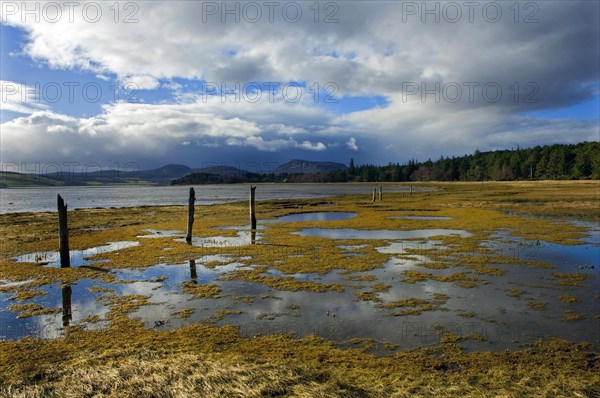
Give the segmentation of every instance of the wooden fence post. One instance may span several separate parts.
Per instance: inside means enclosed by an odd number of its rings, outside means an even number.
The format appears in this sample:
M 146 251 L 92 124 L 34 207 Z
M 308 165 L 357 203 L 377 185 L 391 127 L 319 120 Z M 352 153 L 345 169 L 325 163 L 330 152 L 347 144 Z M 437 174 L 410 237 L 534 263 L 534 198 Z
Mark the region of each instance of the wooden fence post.
M 63 198 L 58 194 L 57 199 L 59 222 L 59 250 L 60 256 L 61 268 L 70 268 L 70 262 L 68 234 L 67 210 L 67 206 L 64 202 Z
M 376 188 L 373 188 L 373 194 L 372 201 L 375 202 L 376 200 Z
M 257 223 L 255 213 L 255 193 L 256 187 L 254 187 L 250 186 L 249 203 L 250 209 L 250 213 L 251 229 L 255 230 L 257 226 Z
M 413 191 L 412 186 L 410 186 L 410 195 L 412 195 Z
M 192 239 L 192 231 L 194 220 L 195 200 L 196 200 L 194 188 L 190 186 L 188 205 L 188 220 L 187 229 L 186 242 L 191 243 Z
M 382 201 L 382 197 L 383 195 L 382 190 L 382 186 L 379 186 L 379 201 Z

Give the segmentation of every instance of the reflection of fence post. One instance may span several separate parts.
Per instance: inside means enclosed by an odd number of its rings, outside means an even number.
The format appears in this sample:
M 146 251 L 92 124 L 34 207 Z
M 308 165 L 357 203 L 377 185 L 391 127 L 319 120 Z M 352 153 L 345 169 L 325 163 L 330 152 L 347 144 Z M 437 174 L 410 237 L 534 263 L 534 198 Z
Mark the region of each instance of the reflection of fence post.
M 72 310 L 71 297 L 72 293 L 71 286 L 66 286 L 62 288 L 62 314 L 63 326 L 69 326 L 69 324 L 72 319 Z
M 382 186 L 379 186 L 379 201 L 382 201 L 382 194 L 383 196 L 382 190 Z
M 194 284 L 196 284 L 198 279 L 196 266 L 195 259 L 191 260 L 189 260 L 190 274 L 191 279 Z
M 376 200 L 376 188 L 373 188 L 373 194 L 372 201 L 375 202 Z
M 250 209 L 250 213 L 251 229 L 256 229 L 257 224 L 256 220 L 255 211 L 255 193 L 256 187 L 254 187 L 250 186 L 249 203 Z
M 251 243 L 252 245 L 256 244 L 256 232 L 257 231 L 253 230 L 251 232 Z
M 67 206 L 64 202 L 63 198 L 58 194 L 57 199 L 59 222 L 59 250 L 60 256 L 61 268 L 69 268 L 70 266 L 69 246 L 68 237 L 67 209 Z
M 192 239 L 192 231 L 194 220 L 195 199 L 195 192 L 193 187 L 190 187 L 189 195 L 188 208 L 188 222 L 187 229 L 186 242 L 190 243 Z

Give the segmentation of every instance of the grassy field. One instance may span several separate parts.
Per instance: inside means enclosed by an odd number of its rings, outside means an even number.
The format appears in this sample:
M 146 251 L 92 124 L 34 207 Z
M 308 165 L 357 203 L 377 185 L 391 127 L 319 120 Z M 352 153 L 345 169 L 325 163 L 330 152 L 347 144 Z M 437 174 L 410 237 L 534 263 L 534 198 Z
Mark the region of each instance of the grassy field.
M 532 396 L 549 397 L 562 396 L 585 397 L 600 396 L 600 366 L 598 348 L 588 344 L 549 338 L 521 350 L 495 352 L 465 352 L 450 334 L 440 345 L 376 356 L 365 347 L 344 350 L 324 339 L 312 337 L 297 339 L 282 335 L 242 337 L 236 328 L 207 322 L 166 332 L 148 329 L 130 315 L 147 298 L 123 296 L 110 300 L 109 328 L 91 332 L 83 326 L 67 328 L 65 337 L 51 340 L 26 339 L 0 342 L 0 396 L 214 396 L 333 396 L 356 397 Z M 71 249 L 83 249 L 117 241 L 142 241 L 138 246 L 95 256 L 105 261 L 96 266 L 67 269 L 43 267 L 33 263 L 16 263 L 12 258 L 18 254 L 57 249 L 57 215 L 50 213 L 1 214 L 0 280 L 28 281 L 20 286 L 0 287 L 0 292 L 27 298 L 39 294 L 39 287 L 51 283 L 69 284 L 84 278 L 114 282 L 114 275 L 104 271 L 131 268 L 143 269 L 158 263 L 180 263 L 208 254 L 225 254 L 254 268 L 228 273 L 224 278 L 259 283 L 281 291 L 341 291 L 346 286 L 295 279 L 294 273 L 325 273 L 340 269 L 352 281 L 370 284 L 371 290 L 355 299 L 377 303 L 377 293 L 386 290 L 386 280 L 365 279 L 354 273 L 381 268 L 389 256 L 377 250 L 382 241 L 361 240 L 360 257 L 346 257 L 339 246 L 357 242 L 291 234 L 301 228 L 322 227 L 319 222 L 274 223 L 261 233 L 263 244 L 224 248 L 195 247 L 169 238 L 138 239 L 145 229 L 186 230 L 186 208 L 173 206 L 118 209 L 92 209 L 69 212 Z M 345 211 L 358 213 L 353 219 L 326 222 L 328 228 L 338 228 L 406 230 L 440 228 L 468 231 L 470 237 L 438 236 L 446 249 L 412 249 L 410 254 L 423 254 L 432 260 L 425 266 L 432 269 L 462 267 L 443 281 L 466 288 L 480 285 L 482 275 L 496 275 L 503 271 L 489 264 L 506 262 L 525 267 L 547 267 L 545 263 L 505 257 L 481 245 L 498 231 L 510 231 L 511 236 L 554 243 L 578 245 L 587 228 L 568 222 L 573 220 L 600 221 L 600 185 L 598 181 L 471 183 L 430 184 L 436 191 L 408 194 L 385 194 L 383 201 L 372 202 L 367 187 L 365 196 L 334 197 L 325 199 L 258 202 L 257 209 L 259 221 L 289 214 L 316 211 Z M 246 202 L 198 207 L 194 237 L 235 236 L 236 231 L 218 227 L 247 225 L 248 210 Z M 438 302 L 405 301 L 378 305 L 399 311 L 425 311 Z M 189 293 L 203 297 L 219 297 L 216 286 L 188 286 Z M 406 284 L 440 277 L 425 271 L 406 273 Z M 401 226 L 389 215 L 444 216 L 442 220 L 403 219 Z M 556 276 L 566 283 L 579 283 L 577 272 Z M 565 294 L 556 299 L 566 303 L 578 300 Z M 519 295 L 524 292 L 515 289 L 507 294 Z M 278 276 L 266 271 L 277 270 Z
M 49 178 L 46 178 L 42 176 L 31 175 L 9 172 L 2 171 L 0 174 L 0 187 L 19 187 L 52 186 L 57 186 L 64 185 L 64 182 Z

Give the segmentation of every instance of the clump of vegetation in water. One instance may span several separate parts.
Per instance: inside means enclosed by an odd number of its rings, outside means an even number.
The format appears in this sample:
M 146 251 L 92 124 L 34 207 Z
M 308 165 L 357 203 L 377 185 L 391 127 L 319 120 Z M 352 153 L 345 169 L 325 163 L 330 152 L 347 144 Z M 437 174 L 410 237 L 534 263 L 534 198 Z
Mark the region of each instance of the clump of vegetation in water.
M 10 305 L 8 308 L 9 311 L 15 312 L 19 312 L 18 318 L 25 318 L 40 315 L 45 315 L 59 313 L 61 309 L 55 308 L 46 308 L 38 304 L 30 303 L 26 304 L 20 304 Z
M 568 295 L 560 295 L 556 298 L 563 303 L 572 304 L 580 302 L 580 299 L 574 296 Z
M 192 295 L 193 297 L 201 299 L 206 298 L 218 299 L 220 297 L 219 294 L 221 292 L 221 288 L 217 285 L 213 284 L 197 284 L 191 281 L 186 281 L 183 285 L 183 291 Z

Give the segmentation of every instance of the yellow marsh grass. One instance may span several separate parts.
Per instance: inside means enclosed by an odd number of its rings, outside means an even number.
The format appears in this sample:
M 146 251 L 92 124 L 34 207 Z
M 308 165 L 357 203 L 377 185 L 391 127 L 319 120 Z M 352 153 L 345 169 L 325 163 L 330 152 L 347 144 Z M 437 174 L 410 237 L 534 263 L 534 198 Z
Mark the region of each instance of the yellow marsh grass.
M 341 350 L 324 340 L 312 337 L 296 340 L 280 335 L 266 336 L 249 339 L 241 338 L 232 327 L 198 325 L 167 332 L 159 332 L 142 328 L 139 324 L 129 321 L 111 329 L 95 332 L 74 332 L 64 338 L 44 341 L 29 338 L 16 342 L 0 342 L 0 396 L 84 396 L 88 395 L 129 397 L 138 396 L 249 397 L 272 396 L 323 397 L 341 396 L 352 397 L 413 397 L 550 396 L 597 396 L 600 392 L 600 357 L 584 345 L 576 345 L 558 340 L 548 340 L 525 350 L 515 351 L 465 353 L 449 342 L 437 348 L 403 351 L 383 357 L 376 357 L 355 349 Z
M 550 339 L 530 348 L 517 351 L 463 353 L 451 342 L 439 348 L 404 351 L 380 358 L 355 350 L 340 350 L 327 341 L 311 337 L 297 340 L 278 335 L 248 339 L 240 337 L 234 328 L 198 325 L 169 332 L 149 331 L 126 316 L 148 302 L 146 296 L 116 296 L 110 293 L 101 297 L 112 308 L 107 316 L 112 325 L 103 331 L 72 331 L 64 338 L 46 341 L 27 338 L 17 342 L 0 341 L 0 396 L 79 396 L 94 393 L 107 396 L 306 396 L 406 397 L 483 396 L 600 396 L 600 357 L 586 346 Z M 507 263 L 517 266 L 542 266 L 546 264 L 495 257 L 480 244 L 501 229 L 516 237 L 566 244 L 578 244 L 586 229 L 566 223 L 567 218 L 600 220 L 600 189 L 597 181 L 569 182 L 412 184 L 435 187 L 437 192 L 384 195 L 384 202 L 371 203 L 368 188 L 363 196 L 331 197 L 332 207 L 319 207 L 320 200 L 272 201 L 257 203 L 258 220 L 307 211 L 351 211 L 359 214 L 354 218 L 341 221 L 269 224 L 260 245 L 224 248 L 195 247 L 169 238 L 138 239 L 145 229 L 186 230 L 186 208 L 181 206 L 119 209 L 94 209 L 69 212 L 71 249 L 82 249 L 122 240 L 139 240 L 141 245 L 95 257 L 109 261 L 88 268 L 59 269 L 15 262 L 11 257 L 25 253 L 57 249 L 57 222 L 55 213 L 29 213 L 0 215 L 0 279 L 30 282 L 20 287 L 2 288 L 14 294 L 53 282 L 71 283 L 86 277 L 114 283 L 110 269 L 177 263 L 212 254 L 227 255 L 248 265 L 261 265 L 250 273 L 234 273 L 223 276 L 263 283 L 281 290 L 307 289 L 313 291 L 344 289 L 342 285 L 310 283 L 286 276 L 270 277 L 263 273 L 271 267 L 285 274 L 304 272 L 324 273 L 336 269 L 349 273 L 382 267 L 389 256 L 375 250 L 386 242 L 371 240 L 340 240 L 299 236 L 288 233 L 310 227 L 407 230 L 427 228 L 463 229 L 473 235 L 468 238 L 437 236 L 446 248 L 411 252 L 429 257 L 439 267 L 465 266 L 469 271 L 452 274 L 448 281 L 467 287 L 482 283 L 474 274 L 500 275 L 500 270 L 488 264 Z M 218 229 L 223 225 L 247 225 L 247 203 L 199 206 L 193 236 L 235 236 L 236 231 Z M 449 220 L 390 219 L 398 214 L 447 216 Z M 581 283 L 583 276 L 555 274 L 558 283 L 566 286 Z M 366 244 L 357 251 L 362 257 L 347 257 L 338 245 Z M 402 308 L 407 311 L 423 310 L 443 303 L 432 301 Z M 579 314 L 567 312 L 565 321 L 579 320 Z M 436 279 L 435 275 L 422 273 L 412 278 Z M 100 226 L 108 230 L 89 231 Z

